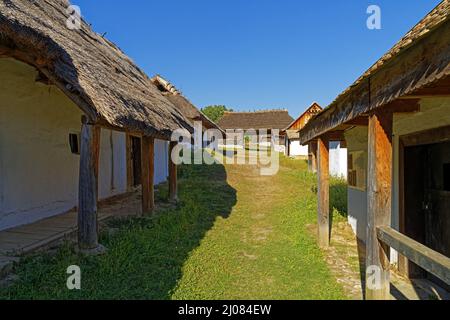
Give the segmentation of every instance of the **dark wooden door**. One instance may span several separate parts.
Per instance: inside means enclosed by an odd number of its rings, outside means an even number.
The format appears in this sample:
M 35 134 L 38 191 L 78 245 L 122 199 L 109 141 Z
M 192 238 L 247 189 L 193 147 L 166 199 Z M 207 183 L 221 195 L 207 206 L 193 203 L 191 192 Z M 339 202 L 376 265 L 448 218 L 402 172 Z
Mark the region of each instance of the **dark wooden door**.
M 141 138 L 132 136 L 131 139 L 131 158 L 132 164 L 133 182 L 133 186 L 137 186 L 141 184 Z
M 427 147 L 427 160 L 426 164 L 427 168 L 426 173 L 424 210 L 425 218 L 425 245 L 438 252 L 450 258 L 450 170 L 450 143 L 441 143 L 439 144 L 431 145 Z M 439 284 L 449 289 L 445 284 L 430 274 L 428 277 Z

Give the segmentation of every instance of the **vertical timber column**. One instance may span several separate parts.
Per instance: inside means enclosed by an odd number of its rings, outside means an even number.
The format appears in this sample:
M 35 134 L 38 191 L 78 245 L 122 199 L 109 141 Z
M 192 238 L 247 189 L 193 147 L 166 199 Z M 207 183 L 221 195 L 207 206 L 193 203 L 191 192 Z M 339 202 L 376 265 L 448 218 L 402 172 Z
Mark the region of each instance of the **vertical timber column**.
M 172 160 L 172 152 L 175 147 L 177 144 L 177 142 L 171 141 L 169 145 L 169 155 L 168 159 L 169 163 L 168 165 L 169 169 L 169 200 L 172 201 L 177 201 L 178 199 L 178 195 L 177 174 L 177 166 Z
M 371 300 L 390 300 L 389 248 L 380 242 L 377 237 L 376 228 L 380 226 L 390 226 L 391 220 L 392 182 L 392 137 L 393 115 L 389 112 L 378 112 L 369 117 L 368 136 L 368 202 L 366 264 L 366 299 Z
M 100 138 L 100 127 L 89 123 L 86 117 L 83 117 L 82 120 L 80 160 L 79 181 L 79 194 L 78 217 L 78 241 L 80 250 L 85 251 L 96 249 L 98 246 L 98 231 L 97 210 L 98 188 L 98 166 Z
M 310 143 L 311 151 L 311 172 L 316 173 L 317 171 L 317 147 L 318 149 L 317 141 L 314 141 Z
M 145 136 L 143 136 L 141 143 L 141 165 L 142 187 L 142 215 L 151 214 L 153 211 L 155 206 L 154 197 L 154 138 Z
M 317 141 L 317 152 L 318 156 L 317 160 L 318 166 L 317 174 L 318 178 L 318 231 L 319 247 L 328 247 L 330 239 L 329 210 L 329 143 L 327 138 L 320 137 Z

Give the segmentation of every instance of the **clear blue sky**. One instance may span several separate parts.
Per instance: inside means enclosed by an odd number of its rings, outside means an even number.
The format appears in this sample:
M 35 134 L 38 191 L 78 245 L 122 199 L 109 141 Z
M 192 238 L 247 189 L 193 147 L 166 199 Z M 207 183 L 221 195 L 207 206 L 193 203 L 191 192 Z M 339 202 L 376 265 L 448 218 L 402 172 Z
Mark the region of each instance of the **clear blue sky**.
M 71 0 L 80 7 L 84 18 L 93 25 L 94 30 L 100 33 L 108 32 L 106 37 L 113 41 L 141 67 L 149 76 L 159 73 L 171 81 L 198 107 L 214 104 L 224 104 L 237 110 L 250 110 L 272 108 L 286 108 L 294 118 L 314 101 L 326 106 L 400 39 L 405 33 L 438 4 L 440 0 L 310 0 L 130 0 L 126 1 L 88 0 Z M 382 30 L 370 30 L 366 28 L 367 8 L 371 4 L 380 5 L 382 12 Z

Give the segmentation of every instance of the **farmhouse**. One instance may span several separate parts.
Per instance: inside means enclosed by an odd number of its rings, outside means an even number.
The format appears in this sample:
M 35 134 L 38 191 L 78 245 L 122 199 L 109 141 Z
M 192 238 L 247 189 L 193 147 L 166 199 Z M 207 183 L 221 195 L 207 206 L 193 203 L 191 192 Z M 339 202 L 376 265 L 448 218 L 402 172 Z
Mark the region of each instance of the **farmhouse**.
M 322 109 L 315 101 L 303 114 L 282 131 L 282 134 L 286 137 L 285 142 L 285 154 L 290 157 L 303 157 L 308 159 L 308 163 L 310 170 L 315 172 L 316 169 L 312 167 L 315 162 L 314 160 L 315 154 L 313 151 L 314 146 L 304 145 L 300 144 L 300 135 L 299 131 L 310 121 L 312 117 L 322 111 Z M 337 177 L 341 177 L 345 178 L 347 175 L 347 151 L 345 147 L 345 141 L 329 141 L 330 157 L 330 174 Z
M 244 135 L 249 138 L 253 142 L 262 146 L 271 146 L 272 134 L 274 130 L 278 130 L 279 134 L 277 138 L 279 141 L 275 148 L 283 152 L 285 143 L 285 136 L 281 135 L 281 131 L 289 125 L 294 119 L 289 114 L 287 110 L 262 110 L 264 111 L 248 112 L 225 112 L 224 115 L 218 124 L 223 130 L 230 131 L 240 132 L 244 131 Z M 267 136 L 259 136 L 264 140 L 257 140 L 256 134 L 262 134 L 263 131 Z
M 379 268 L 379 286 L 366 286 L 366 299 L 389 299 L 389 260 L 398 265 L 398 272 L 410 278 L 425 278 L 448 288 L 450 284 L 450 100 L 450 1 L 443 1 L 410 31 L 390 50 L 329 106 L 310 121 L 300 132 L 300 143 L 317 145 L 319 243 L 323 246 L 328 246 L 330 237 L 329 200 L 329 141 L 346 141 L 348 149 L 348 214 L 355 231 L 366 247 L 366 267 Z M 372 274 L 366 270 L 366 278 Z
M 163 95 L 146 75 L 117 47 L 101 36 L 93 32 L 88 24 L 82 21 L 80 29 L 71 30 L 66 25 L 66 10 L 69 5 L 67 1 L 38 1 L 34 2 L 14 1 L 13 5 L 2 1 L 0 10 L 0 229 L 7 229 L 66 212 L 74 207 L 78 207 L 78 238 L 80 249 L 87 251 L 98 250 L 97 201 L 129 192 L 136 186 L 141 185 L 142 201 L 142 213 L 150 213 L 154 207 L 153 186 L 171 177 L 171 197 L 176 198 L 176 167 L 170 164 L 168 145 L 172 131 L 182 127 L 192 131 L 189 120 Z

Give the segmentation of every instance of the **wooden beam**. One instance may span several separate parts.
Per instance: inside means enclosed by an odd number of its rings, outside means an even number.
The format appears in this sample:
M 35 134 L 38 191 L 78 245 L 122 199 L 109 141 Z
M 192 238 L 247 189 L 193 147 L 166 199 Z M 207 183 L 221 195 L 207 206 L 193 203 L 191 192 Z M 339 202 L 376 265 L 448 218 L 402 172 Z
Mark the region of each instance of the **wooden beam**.
M 431 273 L 446 283 L 450 285 L 450 258 L 447 257 L 433 250 L 410 238 L 389 227 L 383 226 L 385 227 L 377 227 L 377 233 L 378 239 L 390 247 L 396 250 L 405 257 L 430 273 Z
M 344 131 L 339 130 L 337 131 L 332 131 L 328 132 L 322 136 L 325 136 L 328 141 L 345 141 L 345 138 Z
M 328 247 L 330 239 L 329 208 L 329 142 L 325 137 L 320 137 L 317 142 L 318 156 L 318 203 L 318 231 L 319 247 Z
M 389 248 L 378 241 L 377 233 L 377 227 L 384 226 L 390 226 L 391 220 L 391 209 L 392 193 L 391 189 L 392 181 L 392 136 L 393 114 L 386 112 L 378 112 L 369 117 L 368 136 L 368 204 L 366 256 L 366 299 L 371 300 L 390 300 Z M 377 268 L 379 272 L 375 285 L 371 284 L 373 280 L 371 272 Z
M 401 136 L 400 139 L 405 147 L 414 146 L 424 145 L 438 143 L 450 141 L 450 126 L 444 126 L 446 127 L 441 127 L 423 131 L 417 132 L 410 134 Z
M 132 139 L 131 135 L 127 133 L 126 136 L 126 162 L 127 182 L 127 191 L 131 191 L 133 187 L 133 177 L 132 148 Z
M 98 246 L 98 230 L 97 215 L 98 187 L 98 166 L 100 138 L 100 127 L 89 123 L 84 116 L 82 120 L 81 139 L 80 161 L 79 180 L 79 194 L 78 217 L 78 241 L 79 247 L 82 251 L 87 250 L 95 250 Z
M 169 163 L 169 200 L 172 201 L 177 201 L 178 199 L 178 195 L 177 174 L 177 166 L 172 160 L 172 152 L 175 147 L 177 144 L 177 142 L 171 141 L 169 145 L 169 155 L 168 159 Z
M 141 143 L 141 165 L 142 187 L 142 215 L 151 214 L 153 211 L 155 206 L 154 197 L 154 138 L 143 135 Z
M 359 126 L 368 126 L 368 117 L 366 116 L 359 116 L 349 121 L 345 122 L 346 125 Z
M 309 150 L 311 158 L 310 161 L 310 170 L 312 173 L 316 173 L 317 171 L 317 140 L 315 140 L 309 143 Z

